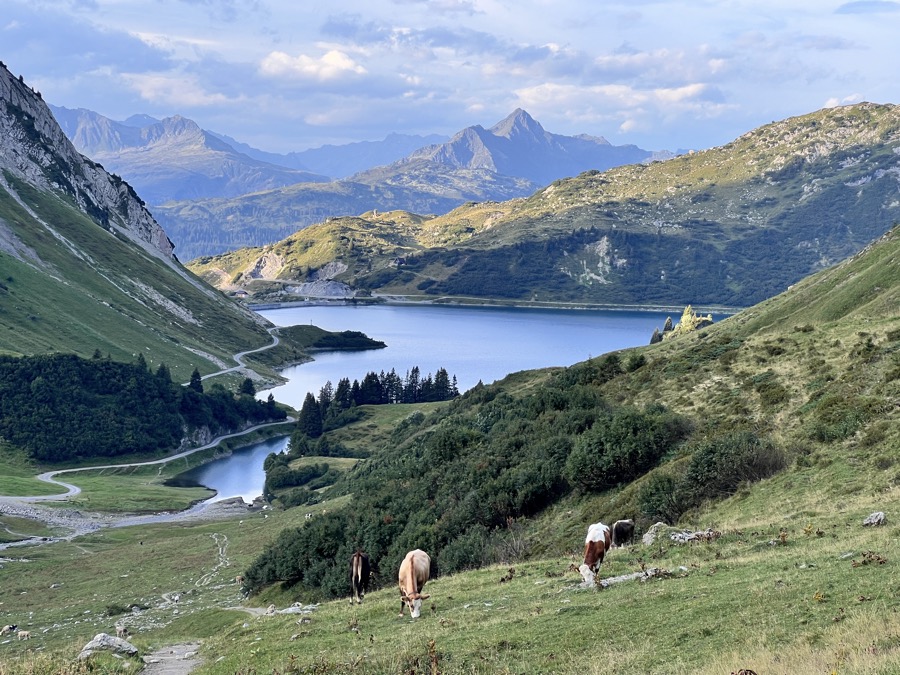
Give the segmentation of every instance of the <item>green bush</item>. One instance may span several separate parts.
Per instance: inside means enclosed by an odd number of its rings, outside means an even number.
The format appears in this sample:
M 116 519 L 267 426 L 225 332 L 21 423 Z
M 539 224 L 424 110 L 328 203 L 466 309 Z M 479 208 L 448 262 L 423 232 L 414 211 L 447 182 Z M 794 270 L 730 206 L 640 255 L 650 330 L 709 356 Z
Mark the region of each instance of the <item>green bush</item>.
M 787 465 L 786 453 L 769 439 L 761 438 L 749 431 L 737 431 L 704 441 L 695 446 L 684 479 L 684 490 L 692 505 L 698 505 L 708 499 L 720 499 L 733 494 L 742 483 L 755 482 L 775 474 Z
M 601 420 L 579 437 L 566 463 L 565 476 L 574 485 L 585 491 L 595 491 L 604 490 L 633 480 L 656 466 L 665 454 L 673 450 L 689 433 L 689 424 L 686 419 L 668 412 L 662 406 L 651 406 L 644 412 L 629 408 L 622 409 L 605 420 Z
M 667 472 L 656 472 L 647 479 L 640 488 L 637 499 L 642 519 L 650 523 L 662 521 L 668 524 L 675 524 L 687 508 L 686 497 L 683 480 L 679 477 Z

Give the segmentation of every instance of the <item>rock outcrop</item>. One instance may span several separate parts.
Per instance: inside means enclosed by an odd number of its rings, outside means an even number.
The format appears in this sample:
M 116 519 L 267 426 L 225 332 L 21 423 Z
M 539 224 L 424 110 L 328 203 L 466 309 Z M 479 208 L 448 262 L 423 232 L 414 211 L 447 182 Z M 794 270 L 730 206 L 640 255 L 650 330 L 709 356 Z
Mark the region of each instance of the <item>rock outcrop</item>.
M 173 264 L 174 246 L 163 229 L 154 219 L 130 185 L 117 176 L 109 174 L 103 167 L 79 154 L 61 129 L 40 94 L 25 84 L 21 76 L 16 78 L 4 65 L 0 65 L 0 168 L 36 187 L 65 195 L 102 227 L 113 233 L 126 237 L 157 257 Z

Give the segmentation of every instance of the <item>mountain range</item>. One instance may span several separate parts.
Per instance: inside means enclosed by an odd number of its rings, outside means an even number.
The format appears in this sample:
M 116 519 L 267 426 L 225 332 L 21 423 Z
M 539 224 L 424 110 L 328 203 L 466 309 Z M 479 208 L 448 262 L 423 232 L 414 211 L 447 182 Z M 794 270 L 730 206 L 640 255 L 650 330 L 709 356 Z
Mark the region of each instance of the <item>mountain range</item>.
M 549 133 L 521 108 L 489 129 L 477 126 L 466 128 L 444 142 L 437 136 L 389 135 L 384 141 L 332 146 L 285 154 L 264 152 L 220 134 L 203 130 L 192 121 L 178 116 L 160 121 L 140 115 L 118 123 L 90 111 L 53 108 L 65 132 L 81 152 L 127 179 L 149 204 L 185 259 L 276 241 L 296 230 L 329 217 L 354 215 L 374 209 L 442 214 L 468 201 L 494 201 L 526 196 L 552 181 L 584 171 L 671 157 L 673 153 L 648 151 L 632 146 L 613 146 L 604 139 L 585 135 L 571 137 Z M 322 174 L 346 177 L 334 181 Z
M 187 379 L 194 367 L 205 373 L 233 364 L 232 353 L 270 343 L 264 319 L 232 302 L 185 269 L 174 255 L 171 241 L 130 185 L 79 153 L 61 129 L 40 95 L 0 64 L 0 310 L 0 354 L 17 355 L 62 351 L 88 357 L 97 352 L 128 363 L 144 352 L 154 368 L 164 361 L 176 377 Z
M 633 164 L 559 180 L 523 199 L 466 204 L 440 217 L 391 212 L 370 212 L 357 217 L 333 218 L 294 233 L 276 244 L 193 261 L 191 268 L 222 289 L 241 289 L 267 300 L 311 294 L 306 284 L 326 278 L 346 284 L 344 291 L 430 300 L 493 299 L 522 303 L 535 301 L 630 305 L 660 304 L 675 306 L 689 303 L 743 307 L 774 295 L 796 281 L 853 254 L 900 220 L 900 106 L 865 103 L 820 111 L 760 127 L 723 146 L 648 164 Z
M 170 201 L 217 197 L 231 197 L 301 182 L 327 182 L 330 178 L 308 171 L 271 164 L 241 153 L 215 135 L 203 130 L 192 120 L 177 116 L 158 121 L 144 116 L 116 122 L 91 111 L 51 107 L 55 117 L 78 151 L 123 177 L 133 186 L 148 204 L 157 205 Z

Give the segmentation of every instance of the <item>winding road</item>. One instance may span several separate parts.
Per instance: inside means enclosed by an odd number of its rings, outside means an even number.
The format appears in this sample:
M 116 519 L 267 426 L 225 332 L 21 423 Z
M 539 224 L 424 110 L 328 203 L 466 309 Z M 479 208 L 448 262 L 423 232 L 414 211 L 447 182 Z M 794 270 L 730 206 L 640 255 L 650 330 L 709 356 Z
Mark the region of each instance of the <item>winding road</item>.
M 0 515 L 6 514 L 39 520 L 52 526 L 65 527 L 73 532 L 64 537 L 36 538 L 0 545 L 0 551 L 12 546 L 71 539 L 104 526 L 119 526 L 196 517 L 204 513 L 209 505 L 204 501 L 182 512 L 137 516 L 122 516 L 87 514 L 71 510 L 50 509 L 46 507 L 30 506 L 40 502 L 54 502 L 66 500 L 82 492 L 78 486 L 58 480 L 56 476 L 74 472 L 160 465 L 215 447 L 224 440 L 249 434 L 262 428 L 296 422 L 296 417 L 288 416 L 285 420 L 255 425 L 246 429 L 217 437 L 205 445 L 190 449 L 156 460 L 81 467 L 48 471 L 35 476 L 39 480 L 65 488 L 66 492 L 57 494 L 21 496 L 0 496 Z M 273 339 L 272 343 L 259 348 L 238 353 L 233 357 L 239 365 L 207 375 L 203 379 L 247 368 L 243 361 L 246 355 L 272 348 L 279 343 L 279 337 L 273 333 L 278 327 L 267 328 Z

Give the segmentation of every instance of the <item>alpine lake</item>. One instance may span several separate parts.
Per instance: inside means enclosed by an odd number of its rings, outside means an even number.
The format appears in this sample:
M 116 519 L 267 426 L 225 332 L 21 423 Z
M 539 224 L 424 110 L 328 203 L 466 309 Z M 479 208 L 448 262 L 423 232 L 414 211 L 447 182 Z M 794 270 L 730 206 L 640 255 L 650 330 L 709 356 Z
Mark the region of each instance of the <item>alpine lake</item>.
M 395 372 L 404 380 L 411 369 L 418 366 L 422 378 L 444 367 L 462 394 L 480 382 L 488 384 L 518 371 L 573 364 L 612 351 L 648 344 L 655 329 L 662 330 L 667 317 L 679 318 L 676 313 L 661 311 L 504 308 L 476 306 L 387 305 L 316 305 L 260 310 L 260 314 L 277 326 L 312 324 L 329 331 L 359 331 L 386 344 L 386 348 L 352 352 L 316 352 L 312 361 L 282 370 L 287 383 L 257 393 L 261 400 L 272 394 L 275 399 L 299 410 L 308 391 L 315 396 L 328 381 L 335 386 L 341 378 L 362 381 L 368 372 Z M 263 462 L 270 453 L 279 453 L 287 447 L 288 437 L 257 443 L 178 476 L 179 483 L 201 485 L 217 491 L 208 503 L 241 496 L 248 503 L 261 494 L 265 478 Z

